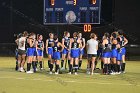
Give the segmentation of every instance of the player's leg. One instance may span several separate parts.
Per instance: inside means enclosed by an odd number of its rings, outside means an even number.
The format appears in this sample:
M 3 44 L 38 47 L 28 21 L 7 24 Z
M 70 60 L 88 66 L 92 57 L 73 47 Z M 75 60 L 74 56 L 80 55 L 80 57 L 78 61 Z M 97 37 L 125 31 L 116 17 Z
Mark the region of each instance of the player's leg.
M 21 72 L 25 72 L 24 67 L 26 60 L 25 61 L 26 57 L 26 54 L 25 53 L 20 57 L 22 57 L 21 64 L 21 70 L 20 68 Z
M 33 59 L 33 52 L 32 48 L 28 48 L 27 51 L 27 73 L 33 73 L 33 71 L 31 71 L 31 66 Z
M 55 74 L 59 74 L 59 69 L 60 59 L 56 60 L 56 65 L 55 70 Z
M 48 67 L 50 68 L 51 63 L 52 61 L 53 49 L 52 48 L 48 48 Z
M 62 52 L 62 55 L 61 66 L 62 71 L 64 68 L 64 62 L 66 58 L 67 50 L 64 48 Z
M 84 54 L 84 50 L 80 50 L 80 54 L 79 61 L 79 68 L 77 69 L 81 69 L 82 62 L 82 58 Z
M 74 64 L 75 71 L 75 75 L 77 75 L 78 66 L 79 60 L 79 58 L 75 58 L 75 66 Z
M 125 73 L 125 68 L 126 62 L 125 61 L 126 49 L 124 48 L 122 48 L 122 67 L 121 65 L 122 69 L 122 72 Z
M 67 74 L 72 74 L 73 65 L 74 59 L 75 58 L 71 57 L 69 69 L 69 73 Z
M 91 59 L 92 64 L 91 67 L 91 75 L 93 75 L 95 67 L 95 62 L 96 56 L 94 54 Z
M 21 63 L 21 61 L 22 59 L 20 54 L 18 54 L 18 71 L 20 71 Z

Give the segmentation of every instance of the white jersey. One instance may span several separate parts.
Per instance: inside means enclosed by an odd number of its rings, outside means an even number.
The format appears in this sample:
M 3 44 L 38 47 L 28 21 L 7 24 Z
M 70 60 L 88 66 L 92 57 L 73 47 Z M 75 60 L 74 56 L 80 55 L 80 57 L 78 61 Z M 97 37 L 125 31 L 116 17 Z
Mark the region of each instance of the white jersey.
M 19 37 L 18 45 L 18 49 L 23 50 L 25 50 L 25 47 L 26 37 L 21 37 L 20 39 Z
M 87 50 L 87 54 L 97 54 L 97 49 L 96 49 L 98 45 L 98 42 L 96 40 L 92 39 L 91 39 L 87 41 L 87 47 L 88 45 Z

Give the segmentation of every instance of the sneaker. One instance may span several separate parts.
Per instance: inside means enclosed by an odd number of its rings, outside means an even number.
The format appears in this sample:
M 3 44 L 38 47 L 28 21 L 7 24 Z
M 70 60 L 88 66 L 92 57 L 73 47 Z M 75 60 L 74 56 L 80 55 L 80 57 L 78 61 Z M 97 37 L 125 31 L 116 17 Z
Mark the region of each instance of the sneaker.
M 40 70 L 43 70 L 45 68 L 40 68 Z
M 61 69 L 62 71 L 66 69 L 64 68 L 63 66 Z
M 25 72 L 23 68 L 20 68 L 20 72 Z
M 51 70 L 49 73 L 50 74 L 52 74 Z
M 77 71 L 76 73 L 75 71 L 75 75 L 78 75 Z
M 56 75 L 58 75 L 58 72 L 55 72 Z
M 91 74 L 90 71 L 87 71 L 87 74 L 90 75 Z
M 70 72 L 67 74 L 71 75 L 73 73 Z
M 37 67 L 36 70 L 37 71 L 38 71 Z
M 115 75 L 115 73 L 113 72 L 111 72 L 110 75 Z
M 92 71 L 91 75 L 95 74 L 93 73 Z
M 35 73 L 32 71 L 28 71 L 25 73 L 30 74 Z

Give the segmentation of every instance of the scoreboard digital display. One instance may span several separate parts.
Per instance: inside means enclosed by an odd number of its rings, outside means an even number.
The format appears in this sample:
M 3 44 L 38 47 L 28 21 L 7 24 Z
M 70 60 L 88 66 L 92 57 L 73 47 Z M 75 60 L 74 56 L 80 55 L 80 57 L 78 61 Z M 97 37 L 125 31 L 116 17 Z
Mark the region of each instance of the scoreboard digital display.
M 101 4 L 101 0 L 44 0 L 44 25 L 61 24 L 100 24 L 100 16 Z

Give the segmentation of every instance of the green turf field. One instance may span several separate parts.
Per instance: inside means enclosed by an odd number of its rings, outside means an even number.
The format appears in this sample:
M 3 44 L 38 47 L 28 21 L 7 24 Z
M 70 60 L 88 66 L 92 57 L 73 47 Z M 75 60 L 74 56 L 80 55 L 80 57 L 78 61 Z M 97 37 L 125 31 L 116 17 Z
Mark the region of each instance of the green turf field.
M 127 66 L 126 68 L 127 70 L 125 74 L 117 75 L 103 75 L 99 74 L 91 76 L 84 73 L 86 72 L 85 70 L 81 70 L 79 74 L 80 75 L 69 75 L 65 73 L 58 75 L 50 75 L 48 74 L 48 70 L 49 69 L 45 68 L 46 70 L 37 72 L 38 73 L 33 74 L 29 74 L 18 72 L 17 73 L 14 69 L 15 63 L 15 59 L 12 57 L 0 57 L 0 93 L 140 93 L 140 61 L 127 61 Z M 83 61 L 84 64 L 82 68 L 85 68 L 86 66 L 86 61 Z M 47 63 L 47 59 L 45 59 L 45 66 L 46 68 Z

